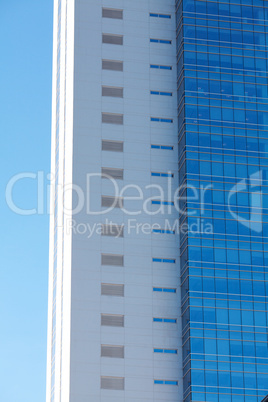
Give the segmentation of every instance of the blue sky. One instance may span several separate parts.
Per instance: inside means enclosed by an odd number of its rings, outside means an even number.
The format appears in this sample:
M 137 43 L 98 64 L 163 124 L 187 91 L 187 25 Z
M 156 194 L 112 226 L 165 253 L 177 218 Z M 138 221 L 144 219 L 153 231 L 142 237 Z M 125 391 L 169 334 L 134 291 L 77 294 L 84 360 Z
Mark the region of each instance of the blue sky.
M 22 172 L 36 173 L 42 171 L 48 175 L 50 168 L 51 73 L 52 69 L 52 22 L 53 0 L 0 0 L 0 125 L 1 159 L 0 179 L 1 187 L 1 234 L 0 303 L 1 320 L 0 343 L 0 371 L 1 383 L 0 400 L 7 402 L 45 402 L 47 302 L 48 262 L 48 237 L 49 219 L 48 215 L 19 216 L 10 210 L 5 201 L 5 187 L 12 176 Z M 29 209 L 36 207 L 36 180 L 25 179 L 16 184 L 13 195 L 15 201 L 20 207 Z

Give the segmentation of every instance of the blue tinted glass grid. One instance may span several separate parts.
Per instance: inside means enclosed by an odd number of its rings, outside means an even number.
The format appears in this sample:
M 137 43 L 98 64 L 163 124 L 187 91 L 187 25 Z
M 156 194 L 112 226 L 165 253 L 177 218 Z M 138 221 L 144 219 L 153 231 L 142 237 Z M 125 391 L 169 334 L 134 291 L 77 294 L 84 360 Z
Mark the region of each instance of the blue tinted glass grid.
M 184 383 L 184 401 L 243 402 L 259 402 L 268 394 L 267 301 L 268 294 L 267 221 L 266 217 L 268 201 L 267 196 L 268 104 L 267 75 L 267 28 L 268 8 L 263 0 L 202 1 L 184 0 L 177 2 L 178 108 L 179 130 L 179 177 L 181 188 L 181 224 L 186 224 L 188 229 L 181 237 L 181 267 Z M 190 228 L 200 220 L 213 226 L 212 233 L 194 233 Z M 199 201 L 191 200 L 190 185 L 197 189 Z M 200 197 L 202 186 L 208 189 L 202 202 Z

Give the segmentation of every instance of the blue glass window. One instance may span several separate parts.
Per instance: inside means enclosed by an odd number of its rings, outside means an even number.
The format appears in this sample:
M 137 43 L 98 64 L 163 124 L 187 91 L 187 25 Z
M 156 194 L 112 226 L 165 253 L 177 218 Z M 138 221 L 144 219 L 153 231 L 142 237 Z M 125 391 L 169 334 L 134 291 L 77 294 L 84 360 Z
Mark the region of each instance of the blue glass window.
M 169 44 L 173 43 L 172 42 L 171 40 L 155 39 L 150 39 L 150 42 L 153 43 Z
M 167 354 L 177 354 L 177 350 L 175 349 L 164 349 L 164 353 Z
M 154 384 L 169 385 L 178 385 L 178 381 L 168 380 L 154 380 Z
M 172 70 L 172 66 L 156 65 L 151 64 L 150 67 L 150 68 L 159 69 L 168 70 Z
M 171 19 L 171 15 L 164 14 L 150 13 L 150 17 L 162 18 L 167 19 Z
M 177 350 L 175 349 L 162 349 L 154 348 L 154 353 L 158 353 L 173 354 L 177 354 Z
M 172 293 L 176 293 L 176 289 L 166 288 L 158 288 L 154 287 L 153 290 L 155 292 L 161 292 Z
M 157 322 L 172 323 L 176 323 L 177 321 L 177 319 L 161 318 L 153 318 L 153 322 Z
M 164 150 L 172 150 L 175 148 L 172 146 L 161 146 L 161 149 Z
M 153 229 L 152 231 L 153 233 L 166 234 L 175 234 L 175 231 L 168 230 L 162 229 Z
M 173 119 L 159 118 L 155 117 L 151 117 L 151 121 L 154 122 L 162 122 L 169 123 L 173 123 Z
M 154 262 L 158 262 L 171 263 L 175 264 L 176 260 L 174 259 L 167 259 L 157 258 L 153 258 L 152 261 Z
M 155 172 L 151 172 L 151 176 L 156 177 L 174 177 L 174 174 L 170 173 L 163 173 Z
M 153 200 L 151 201 L 153 205 L 169 205 L 174 206 L 174 202 L 164 201 L 155 201 Z
M 172 92 L 168 92 L 156 91 L 152 91 L 151 89 L 150 94 L 155 95 L 168 96 L 172 97 L 170 96 L 173 96 Z
M 170 150 L 172 150 L 175 148 L 172 146 L 156 145 L 151 145 L 151 148 L 154 149 Z

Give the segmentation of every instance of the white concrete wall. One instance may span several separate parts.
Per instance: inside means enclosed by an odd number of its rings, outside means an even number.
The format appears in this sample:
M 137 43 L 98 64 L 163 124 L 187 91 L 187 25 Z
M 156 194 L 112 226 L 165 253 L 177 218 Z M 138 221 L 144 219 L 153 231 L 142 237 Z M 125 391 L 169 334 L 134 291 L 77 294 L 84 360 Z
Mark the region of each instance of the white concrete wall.
M 65 341 L 63 345 L 63 362 L 65 373 L 62 384 L 64 396 L 56 402 L 95 402 L 182 401 L 182 381 L 179 273 L 179 236 L 166 234 L 139 234 L 125 230 L 124 238 L 104 237 L 97 233 L 90 238 L 75 231 L 70 245 L 71 250 L 65 250 L 68 260 L 63 287 L 63 324 Z M 140 186 L 146 195 L 150 197 L 154 194 L 144 190 L 149 184 L 159 184 L 167 191 L 168 178 L 151 177 L 151 172 L 174 172 L 174 178 L 170 180 L 173 190 L 178 186 L 176 67 L 175 0 L 75 0 L 75 10 L 73 104 L 73 138 L 68 138 L 74 151 L 71 158 L 73 183 L 81 187 L 86 195 L 86 174 L 91 173 L 100 173 L 102 167 L 124 168 L 124 180 L 117 181 L 119 188 L 134 184 Z M 135 219 L 139 222 L 164 225 L 165 217 L 172 221 L 178 218 L 177 213 L 151 216 L 143 212 L 137 216 L 129 216 L 117 208 L 106 215 L 88 215 L 85 207 L 81 212 L 72 217 L 75 222 L 82 225 L 104 223 L 107 218 L 127 228 L 129 219 Z M 113 195 L 113 187 L 108 180 L 97 178 L 91 188 L 90 198 L 92 209 L 101 210 L 101 195 Z M 100 376 L 125 377 L 125 391 L 102 390 L 100 386 Z M 123 314 L 125 318 L 125 328 L 104 327 L 100 325 L 101 314 Z M 125 349 L 125 359 L 103 358 L 100 353 L 102 345 L 123 345 Z M 125 284 L 125 297 L 101 296 L 101 283 Z M 101 266 L 101 253 L 124 254 L 124 267 Z M 124 113 L 124 126 L 102 124 L 101 112 Z M 101 85 L 124 87 L 124 99 L 101 97 Z M 101 139 L 124 141 L 124 153 L 101 151 Z M 124 34 L 124 46 L 102 44 L 102 33 Z M 102 59 L 124 60 L 124 72 L 102 70 Z M 102 18 L 102 6 L 124 10 L 123 20 Z M 152 352 L 154 348 L 178 349 L 178 355 L 157 354 Z M 177 324 L 153 323 L 153 317 L 177 318 Z M 158 287 L 178 288 L 176 294 L 153 292 L 153 286 Z M 142 208 L 142 202 L 125 201 L 125 208 L 134 211 Z M 152 263 L 152 257 L 176 259 L 176 264 Z M 151 117 L 174 118 L 173 124 L 149 122 Z M 173 91 L 173 97 L 157 96 L 150 95 L 150 90 Z M 150 69 L 150 64 L 172 65 L 173 71 Z M 150 43 L 150 38 L 172 39 L 172 45 Z M 178 381 L 178 385 L 154 385 L 154 379 Z M 151 18 L 149 12 L 172 14 L 172 19 Z M 173 151 L 151 149 L 151 144 L 175 146 Z M 70 217 L 66 216 L 65 231 Z M 68 105 L 73 99 L 67 98 Z M 72 202 L 75 207 L 77 197 Z

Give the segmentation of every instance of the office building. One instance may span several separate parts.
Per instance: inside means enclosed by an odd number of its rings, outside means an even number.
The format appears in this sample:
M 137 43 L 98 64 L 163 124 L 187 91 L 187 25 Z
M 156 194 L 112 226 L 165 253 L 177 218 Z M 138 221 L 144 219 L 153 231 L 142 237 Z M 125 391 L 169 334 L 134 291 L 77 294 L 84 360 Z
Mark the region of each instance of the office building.
M 177 6 L 179 154 L 180 183 L 187 182 L 188 195 L 180 208 L 187 210 L 187 217 L 189 232 L 181 236 L 182 314 L 183 340 L 184 401 L 212 401 L 259 402 L 268 391 L 267 364 L 267 301 L 266 297 L 267 281 L 267 226 L 266 221 L 267 189 L 267 48 L 266 44 L 267 14 L 267 2 L 236 0 L 222 2 L 198 1 L 182 1 Z M 198 219 L 212 225 L 212 233 L 205 229 L 200 235 L 191 231 L 191 225 Z M 199 190 L 194 196 L 191 187 Z
M 196 0 L 101 0 L 55 0 L 54 22 L 52 132 L 52 171 L 55 187 L 51 196 L 50 271 L 48 331 L 47 402 L 153 402 L 260 402 L 268 392 L 267 291 L 267 190 L 267 46 L 266 41 L 268 10 L 263 0 L 204 1 Z

